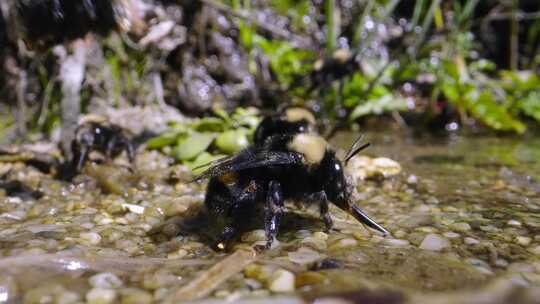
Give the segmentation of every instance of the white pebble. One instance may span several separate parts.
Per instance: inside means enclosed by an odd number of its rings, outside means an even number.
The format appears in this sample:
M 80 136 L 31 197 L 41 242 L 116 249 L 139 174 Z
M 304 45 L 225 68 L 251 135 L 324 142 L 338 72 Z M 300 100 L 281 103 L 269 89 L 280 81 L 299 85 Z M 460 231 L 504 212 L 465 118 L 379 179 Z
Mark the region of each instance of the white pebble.
M 463 232 L 471 230 L 471 226 L 467 223 L 463 222 L 459 222 L 451 225 L 450 226 L 451 229 L 461 232 Z
M 407 183 L 410 184 L 416 184 L 418 183 L 418 179 L 416 175 L 410 175 L 407 179 Z
M 540 256 L 540 245 L 538 245 L 535 247 L 529 248 L 529 251 L 534 254 Z
M 385 238 L 384 243 L 390 246 L 397 247 L 402 247 L 409 246 L 410 244 L 410 242 L 406 240 L 400 239 L 386 239 Z
M 447 238 L 452 239 L 459 238 L 461 235 L 457 233 L 453 232 L 447 232 L 442 235 L 446 237 Z
M 420 249 L 436 251 L 439 251 L 450 246 L 450 242 L 446 239 L 439 235 L 435 234 L 428 234 L 424 239 L 420 245 Z
M 99 288 L 92 288 L 86 295 L 86 299 L 88 304 L 106 304 L 113 303 L 115 300 L 117 295 L 115 290 Z
M 479 241 L 476 239 L 470 237 L 466 237 L 464 240 L 465 244 L 470 245 L 475 245 L 479 244 Z
M 82 240 L 87 243 L 91 245 L 95 245 L 99 244 L 101 240 L 101 236 L 97 233 L 93 232 L 89 232 L 87 233 L 82 233 L 79 235 L 81 239 Z
M 516 227 L 520 227 L 522 226 L 521 222 L 520 222 L 516 220 L 509 220 L 507 223 L 507 225 Z
M 122 206 L 124 209 L 128 210 L 133 213 L 138 214 L 143 214 L 145 209 L 145 207 L 133 204 L 123 203 Z
M 521 236 L 517 236 L 516 239 L 516 243 L 520 245 L 527 246 L 531 243 L 532 239 L 529 237 Z
M 295 263 L 302 265 L 312 263 L 320 259 L 321 255 L 316 251 L 310 249 L 308 248 L 302 247 L 297 250 L 297 251 L 288 253 L 289 260 Z
M 105 273 L 99 273 L 89 278 L 89 282 L 93 287 L 111 289 L 118 288 L 122 286 L 123 284 L 122 280 L 118 278 L 115 274 L 107 272 L 103 272 Z
M 291 292 L 295 290 L 295 278 L 294 274 L 286 270 L 282 269 L 278 269 L 272 274 L 268 282 L 268 288 L 273 292 Z

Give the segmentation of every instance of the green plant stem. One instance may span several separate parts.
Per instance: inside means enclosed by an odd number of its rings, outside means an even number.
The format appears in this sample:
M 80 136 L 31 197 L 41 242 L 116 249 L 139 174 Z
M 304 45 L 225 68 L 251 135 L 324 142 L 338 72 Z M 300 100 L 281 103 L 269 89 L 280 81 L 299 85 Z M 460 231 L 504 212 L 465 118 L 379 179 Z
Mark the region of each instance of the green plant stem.
M 413 12 L 413 16 L 411 20 L 411 25 L 413 28 L 417 25 L 419 21 L 423 10 L 425 5 L 425 0 L 417 0 L 415 4 L 415 7 Z
M 442 0 L 433 0 L 426 16 L 423 21 L 422 26 L 422 30 L 419 36 L 412 49 L 412 56 L 416 57 L 416 52 L 418 48 L 423 42 L 424 41 L 426 36 L 434 17 L 435 12 L 440 5 L 441 1 Z
M 336 6 L 336 0 L 326 0 L 325 12 L 327 29 L 327 37 L 326 50 L 328 54 L 331 54 L 336 47 L 339 28 L 340 24 L 339 19 L 339 10 Z
M 362 31 L 364 26 L 365 20 L 369 13 L 371 12 L 374 5 L 376 1 L 374 0 L 369 0 L 366 5 L 363 11 L 361 16 L 356 25 L 356 29 L 353 41 L 353 45 L 357 46 L 357 45 L 361 44 L 361 39 Z

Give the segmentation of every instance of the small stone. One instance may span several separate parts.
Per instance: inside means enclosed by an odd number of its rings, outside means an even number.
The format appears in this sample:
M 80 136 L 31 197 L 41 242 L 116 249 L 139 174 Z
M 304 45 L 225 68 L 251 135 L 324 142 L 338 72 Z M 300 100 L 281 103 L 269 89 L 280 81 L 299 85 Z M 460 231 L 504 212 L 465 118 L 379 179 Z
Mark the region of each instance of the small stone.
M 416 175 L 409 175 L 406 182 L 409 184 L 416 184 L 418 183 L 418 179 Z
M 321 259 L 321 254 L 320 254 L 316 251 L 310 249 L 308 248 L 302 247 L 297 250 L 297 251 L 288 253 L 288 257 L 290 261 L 301 265 L 309 264 L 315 262 L 320 259 Z
M 501 268 L 505 268 L 510 264 L 505 259 L 500 258 L 496 260 L 494 264 L 496 264 L 494 265 Z
M 80 299 L 81 301 L 79 294 L 69 291 L 65 291 L 60 294 L 57 297 L 56 303 L 59 304 L 71 304 L 80 303 Z
M 15 302 L 15 301 L 18 296 L 19 289 L 15 280 L 12 276 L 7 275 L 3 274 L 0 274 L 0 303 L 10 303 Z
M 242 242 L 253 243 L 253 242 L 262 241 L 266 241 L 266 234 L 264 230 L 260 229 L 256 230 L 254 230 L 243 234 L 241 238 Z
M 318 238 L 316 239 L 324 240 L 324 241 L 328 240 L 328 234 L 324 232 L 320 231 L 317 231 L 313 233 L 313 237 Z
M 456 239 L 461 237 L 461 235 L 457 233 L 453 232 L 447 232 L 442 235 L 445 237 L 451 239 Z
M 318 272 L 308 271 L 309 272 L 304 272 L 300 274 L 296 277 L 295 283 L 297 288 L 303 287 L 304 286 L 321 284 L 326 282 L 327 280 L 326 276 Z
M 420 249 L 435 251 L 439 251 L 450 246 L 450 242 L 446 239 L 439 235 L 435 234 L 428 234 L 424 239 L 420 245 Z
M 86 299 L 88 304 L 105 304 L 114 303 L 116 299 L 117 294 L 115 290 L 99 288 L 92 288 L 86 295 Z
M 122 280 L 115 275 L 115 274 L 107 272 L 102 272 L 104 273 L 99 273 L 90 277 L 89 280 L 90 285 L 97 288 L 114 289 L 121 287 L 123 284 Z
M 301 244 L 305 246 L 310 247 L 316 250 L 326 250 L 327 246 L 326 241 L 323 240 L 319 238 L 313 237 L 309 237 L 302 239 Z
M 101 236 L 97 233 L 93 232 L 89 232 L 87 233 L 82 233 L 79 235 L 82 241 L 91 245 L 95 245 L 99 244 L 101 240 Z
M 188 255 L 188 251 L 184 249 L 180 249 L 176 251 L 168 254 L 167 257 L 169 259 L 180 259 Z
M 540 256 L 540 245 L 538 245 L 534 247 L 528 249 L 529 251 L 530 252 L 536 255 Z
M 153 296 L 149 293 L 148 292 L 141 289 L 135 288 L 130 288 L 122 290 L 122 298 L 121 303 L 124 304 L 145 304 L 152 303 L 153 301 Z
M 476 245 L 480 243 L 479 240 L 469 237 L 466 237 L 464 240 L 465 244 L 470 245 Z
M 471 226 L 467 223 L 463 222 L 457 222 L 459 223 L 454 223 L 450 225 L 450 228 L 457 231 L 462 232 L 470 231 L 471 230 Z
M 146 289 L 155 290 L 164 287 L 170 286 L 175 284 L 181 280 L 182 278 L 171 273 L 164 269 L 160 269 L 154 273 L 145 273 L 143 281 L 143 287 Z
M 521 236 L 517 236 L 515 239 L 516 243 L 523 246 L 527 246 L 531 243 L 532 239 L 529 237 Z
M 394 247 L 405 247 L 410 245 L 410 242 L 406 240 L 400 239 L 386 239 L 382 242 L 385 244 Z
M 355 239 L 347 238 L 343 238 L 345 239 L 341 239 L 333 244 L 328 248 L 330 251 L 335 250 L 356 246 L 358 243 L 359 242 Z
M 295 290 L 295 278 L 294 274 L 286 270 L 282 269 L 278 269 L 273 273 L 269 279 L 268 284 L 268 288 L 273 292 L 291 292 Z
M 522 225 L 521 222 L 520 222 L 516 220 L 509 220 L 507 223 L 508 226 L 519 227 L 523 226 Z

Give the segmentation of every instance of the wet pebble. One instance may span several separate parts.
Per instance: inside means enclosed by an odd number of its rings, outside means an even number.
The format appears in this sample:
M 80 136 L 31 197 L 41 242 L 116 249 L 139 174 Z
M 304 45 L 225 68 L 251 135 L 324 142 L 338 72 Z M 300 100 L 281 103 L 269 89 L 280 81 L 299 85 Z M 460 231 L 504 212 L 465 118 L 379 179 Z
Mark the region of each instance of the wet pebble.
M 533 240 L 529 237 L 523 236 L 518 236 L 515 238 L 515 242 L 520 245 L 524 246 L 528 246 L 531 242 Z
M 420 249 L 435 251 L 439 251 L 446 248 L 450 246 L 450 242 L 448 240 L 441 236 L 437 234 L 428 234 L 424 239 L 420 245 Z
M 406 240 L 400 239 L 386 239 L 382 242 L 385 244 L 394 247 L 402 247 L 409 246 L 410 244 L 410 242 Z
M 121 303 L 124 304 L 145 304 L 152 303 L 153 299 L 153 295 L 148 292 L 144 290 L 136 288 L 128 288 L 121 291 Z
M 115 274 L 108 272 L 102 272 L 104 273 L 99 273 L 90 277 L 89 280 L 90 285 L 97 288 L 113 289 L 121 287 L 123 284 L 122 280 L 115 275 Z
M 86 295 L 86 299 L 88 304 L 105 304 L 114 303 L 116 299 L 117 295 L 116 291 L 111 289 L 97 288 L 92 288 Z
M 521 222 L 520 222 L 516 220 L 509 220 L 507 223 L 508 226 L 519 227 L 523 226 L 522 225 Z
M 313 263 L 322 258 L 320 253 L 311 249 L 304 247 L 300 247 L 297 251 L 291 252 L 288 253 L 288 257 L 290 261 L 298 264 L 303 265 Z
M 332 251 L 355 246 L 358 244 L 358 241 L 354 239 L 350 238 L 343 238 L 345 239 L 341 239 L 330 246 L 329 246 L 328 250 Z
M 302 245 L 310 247 L 314 249 L 322 251 L 322 250 L 326 250 L 327 246 L 326 242 L 323 240 L 319 238 L 313 237 L 308 237 L 304 239 L 302 239 L 301 243 Z
M 86 233 L 81 233 L 79 236 L 82 241 L 88 244 L 92 245 L 96 245 L 100 243 L 101 241 L 101 236 L 97 233 L 93 232 L 90 232 Z
M 11 276 L 3 274 L 0 274 L 0 303 L 10 303 L 15 301 L 15 300 L 18 296 L 18 287 L 16 282 L 14 278 Z
M 480 243 L 479 240 L 475 239 L 476 238 L 466 237 L 464 240 L 465 244 L 470 245 L 476 245 Z
M 320 273 L 311 271 L 307 271 L 309 272 L 304 272 L 299 274 L 296 278 L 295 283 L 296 287 L 299 288 L 304 286 L 321 284 L 326 282 L 328 280 L 326 276 Z
M 447 232 L 443 234 L 443 236 L 449 239 L 457 239 L 461 237 L 461 235 L 457 233 L 453 232 Z
M 289 271 L 282 269 L 277 269 L 271 276 L 268 281 L 268 289 L 274 292 L 291 292 L 295 290 L 295 277 L 293 273 Z
M 537 245 L 537 246 L 529 248 L 529 251 L 534 254 L 538 256 L 540 256 L 540 245 Z
M 459 223 L 454 223 L 450 225 L 450 229 L 460 232 L 466 232 L 471 230 L 471 226 L 467 223 L 463 222 L 457 222 Z

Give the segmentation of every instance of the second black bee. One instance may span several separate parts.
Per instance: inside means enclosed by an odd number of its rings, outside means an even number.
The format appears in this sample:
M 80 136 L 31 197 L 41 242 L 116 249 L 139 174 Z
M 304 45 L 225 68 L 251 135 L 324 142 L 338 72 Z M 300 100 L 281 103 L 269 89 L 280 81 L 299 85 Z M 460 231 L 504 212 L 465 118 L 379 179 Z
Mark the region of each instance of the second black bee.
M 307 109 L 300 107 L 288 107 L 275 114 L 267 116 L 263 119 L 254 132 L 253 141 L 255 145 L 262 146 L 267 138 L 280 134 L 292 134 L 315 132 L 316 124 L 315 116 Z
M 126 151 L 128 159 L 133 167 L 135 160 L 135 152 L 134 145 L 121 127 L 115 125 L 99 119 L 92 118 L 79 125 L 75 132 L 75 137 L 71 144 L 71 148 L 73 156 L 71 168 L 74 174 L 80 172 L 88 159 L 89 155 L 92 150 L 98 151 L 104 154 L 107 160 L 111 160 L 119 155 L 122 151 Z

